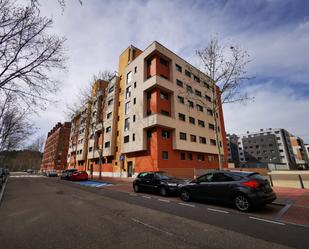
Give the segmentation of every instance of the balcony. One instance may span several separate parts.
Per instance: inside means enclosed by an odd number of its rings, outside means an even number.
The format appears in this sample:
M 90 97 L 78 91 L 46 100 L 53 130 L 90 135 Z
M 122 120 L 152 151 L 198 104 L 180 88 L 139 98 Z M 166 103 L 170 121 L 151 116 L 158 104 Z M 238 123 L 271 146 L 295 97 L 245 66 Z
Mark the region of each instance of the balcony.
M 160 126 L 170 128 L 175 128 L 176 124 L 176 122 L 174 118 L 167 116 L 159 114 L 152 114 L 152 115 L 145 117 L 142 122 L 142 128 L 149 128 L 155 126 Z
M 172 82 L 158 75 L 155 75 L 145 81 L 142 86 L 142 90 L 145 91 L 146 91 L 156 86 L 160 86 L 158 87 L 165 89 L 170 92 L 171 92 L 174 86 Z

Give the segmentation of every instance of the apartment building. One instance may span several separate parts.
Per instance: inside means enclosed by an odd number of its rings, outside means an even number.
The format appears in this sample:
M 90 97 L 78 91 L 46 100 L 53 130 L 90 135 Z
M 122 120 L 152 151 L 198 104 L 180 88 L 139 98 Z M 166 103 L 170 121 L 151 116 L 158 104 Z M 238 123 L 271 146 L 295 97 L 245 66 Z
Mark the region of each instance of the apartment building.
M 46 139 L 41 167 L 41 171 L 48 171 L 52 170 L 61 171 L 65 169 L 67 165 L 67 155 L 69 144 L 69 139 L 71 126 L 71 122 L 66 122 L 62 124 L 58 122 L 48 134 Z
M 178 175 L 192 173 L 194 169 L 204 169 L 219 168 L 219 154 L 217 144 L 220 149 L 220 154 L 225 167 L 227 167 L 227 155 L 226 136 L 219 91 L 216 87 L 219 106 L 217 113 L 212 112 L 211 80 L 207 76 L 158 42 L 154 42 L 143 51 L 133 46 L 129 46 L 119 57 L 118 75 L 108 82 L 110 96 L 102 95 L 106 106 L 103 113 L 98 111 L 100 107 L 95 105 L 101 102 L 90 101 L 72 120 L 71 139 L 82 144 L 79 149 L 77 145 L 71 147 L 68 160 L 71 165 L 81 166 L 97 175 L 99 168 L 98 155 L 102 152 L 102 175 L 111 176 L 131 177 L 142 171 L 149 171 L 164 170 Z M 98 133 L 90 132 L 91 123 L 96 122 L 98 113 L 102 120 L 103 128 L 97 124 Z M 84 127 L 82 128 L 80 115 L 84 112 L 87 116 Z M 81 153 L 80 160 L 74 161 L 71 156 L 78 152 Z M 79 127 L 81 134 L 76 133 L 75 124 Z M 215 129 L 219 130 L 219 138 L 217 142 Z M 215 117 L 219 124 L 215 128 Z M 188 92 L 195 96 L 189 98 Z M 97 94 L 96 99 L 101 95 Z M 87 156 L 82 153 L 86 152 Z
M 227 135 L 228 157 L 229 162 L 233 162 L 238 167 L 264 167 L 274 169 L 296 169 L 308 167 L 309 160 L 305 156 L 305 150 L 303 142 L 300 138 L 296 137 L 284 129 L 273 129 L 262 129 L 257 132 L 248 132 L 242 135 L 229 134 Z

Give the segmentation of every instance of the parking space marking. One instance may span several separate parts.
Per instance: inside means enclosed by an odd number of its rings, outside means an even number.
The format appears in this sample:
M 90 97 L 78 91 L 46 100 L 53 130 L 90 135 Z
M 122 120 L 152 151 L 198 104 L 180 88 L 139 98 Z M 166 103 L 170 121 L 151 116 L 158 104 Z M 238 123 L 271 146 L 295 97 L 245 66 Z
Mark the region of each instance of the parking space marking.
M 280 225 L 285 225 L 285 223 L 278 222 L 265 219 L 255 217 L 249 216 L 250 219 L 252 219 L 261 221 L 275 224 Z
M 139 196 L 136 194 L 131 193 L 128 195 L 133 196 Z
M 158 201 L 164 202 L 168 202 L 169 204 L 170 200 L 165 199 L 160 199 L 159 197 Z
M 222 213 L 228 214 L 230 212 L 223 210 L 210 208 L 206 208 L 210 211 L 212 211 Z
M 156 231 L 158 231 L 167 235 L 172 236 L 173 236 L 173 234 L 167 231 L 161 229 L 149 224 L 143 222 L 137 219 L 133 218 L 131 218 L 132 221 L 136 223 L 140 224 L 147 227 L 148 228 L 152 229 Z
M 151 199 L 151 197 L 149 196 L 142 195 L 143 198 Z
M 194 207 L 196 206 L 192 204 L 182 203 L 177 203 L 180 205 L 191 207 L 195 208 Z

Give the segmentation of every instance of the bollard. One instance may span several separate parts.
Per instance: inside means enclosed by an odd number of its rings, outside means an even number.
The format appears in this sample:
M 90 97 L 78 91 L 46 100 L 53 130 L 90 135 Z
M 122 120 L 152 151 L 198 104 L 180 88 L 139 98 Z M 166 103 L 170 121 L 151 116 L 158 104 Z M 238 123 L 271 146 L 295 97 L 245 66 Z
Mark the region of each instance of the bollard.
M 303 182 L 301 175 L 298 175 L 299 177 L 301 188 L 304 189 L 305 188 Z
M 273 184 L 272 177 L 273 176 L 269 175 L 270 183 L 272 188 L 274 185 Z

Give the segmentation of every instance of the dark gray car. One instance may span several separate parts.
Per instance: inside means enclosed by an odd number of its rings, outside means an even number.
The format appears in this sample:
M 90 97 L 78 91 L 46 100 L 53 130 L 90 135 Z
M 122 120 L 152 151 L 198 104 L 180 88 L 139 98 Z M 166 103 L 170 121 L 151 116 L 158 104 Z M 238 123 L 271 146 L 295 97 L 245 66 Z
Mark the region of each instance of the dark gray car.
M 66 169 L 68 170 L 64 170 L 61 175 L 60 178 L 61 179 L 69 180 L 71 175 L 78 170 L 76 169 Z
M 237 209 L 241 211 L 248 211 L 253 207 L 265 205 L 272 202 L 276 199 L 276 196 L 269 184 L 268 180 L 264 179 L 260 174 L 254 172 L 234 171 L 214 171 L 203 175 L 180 188 L 180 196 L 183 201 L 197 200 L 214 201 L 234 204 Z

